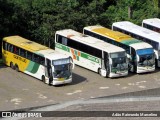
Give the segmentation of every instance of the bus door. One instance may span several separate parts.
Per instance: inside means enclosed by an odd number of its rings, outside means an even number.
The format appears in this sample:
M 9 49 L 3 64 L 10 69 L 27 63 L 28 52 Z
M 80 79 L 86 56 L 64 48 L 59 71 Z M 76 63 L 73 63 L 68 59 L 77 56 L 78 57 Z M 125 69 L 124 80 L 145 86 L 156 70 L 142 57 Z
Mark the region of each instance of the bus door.
M 103 53 L 103 58 L 105 59 L 102 59 L 102 65 L 105 67 L 102 67 L 102 69 L 105 68 L 107 73 L 107 76 L 110 72 L 109 60 L 109 56 L 108 53 L 104 52 Z
M 47 59 L 46 59 L 45 72 L 45 76 L 49 78 L 49 82 L 51 82 L 53 80 L 52 75 L 52 69 L 51 64 L 51 60 Z

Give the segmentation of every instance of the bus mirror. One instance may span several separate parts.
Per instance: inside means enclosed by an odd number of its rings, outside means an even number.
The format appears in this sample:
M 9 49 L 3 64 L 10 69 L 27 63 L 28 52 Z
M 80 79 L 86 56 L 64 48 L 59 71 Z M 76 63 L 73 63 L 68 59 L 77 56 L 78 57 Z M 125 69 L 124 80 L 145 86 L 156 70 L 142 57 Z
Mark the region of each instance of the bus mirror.
M 137 62 L 139 62 L 139 56 L 137 55 L 136 54 Z
M 71 66 L 72 64 L 72 69 L 74 69 L 75 65 L 71 56 L 70 55 Z
M 74 69 L 75 65 L 76 64 L 72 63 L 72 69 Z
M 52 70 L 53 74 L 55 71 L 54 70 L 54 66 L 52 66 Z
M 112 62 L 112 59 L 110 57 L 109 59 L 109 63 L 111 66 Z

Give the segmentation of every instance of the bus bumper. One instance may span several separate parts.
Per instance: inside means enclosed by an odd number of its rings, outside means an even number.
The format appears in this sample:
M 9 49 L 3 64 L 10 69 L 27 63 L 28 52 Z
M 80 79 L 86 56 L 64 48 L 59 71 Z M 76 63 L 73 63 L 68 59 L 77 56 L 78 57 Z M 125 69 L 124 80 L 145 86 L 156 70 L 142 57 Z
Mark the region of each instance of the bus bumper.
M 124 72 L 120 72 L 116 73 L 110 73 L 109 76 L 111 78 L 119 77 L 126 76 L 128 75 L 128 71 Z
M 58 79 L 55 80 L 53 79 L 52 85 L 56 85 L 67 84 L 72 82 L 72 78 L 70 78 L 66 80 L 56 80 Z
M 137 67 L 137 73 L 146 73 L 155 71 L 155 67 Z

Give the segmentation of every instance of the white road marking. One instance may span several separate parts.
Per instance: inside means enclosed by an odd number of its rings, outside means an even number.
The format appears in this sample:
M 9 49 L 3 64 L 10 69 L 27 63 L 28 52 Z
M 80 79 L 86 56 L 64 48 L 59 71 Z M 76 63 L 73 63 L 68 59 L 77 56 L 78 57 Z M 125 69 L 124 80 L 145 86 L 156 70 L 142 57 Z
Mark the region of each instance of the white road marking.
M 15 99 L 11 99 L 10 102 L 14 103 L 15 105 L 19 105 L 22 101 L 22 99 L 20 98 L 13 98 Z
M 116 86 L 120 86 L 120 84 L 115 84 Z
M 108 89 L 110 87 L 99 87 L 99 89 Z
M 145 83 L 147 81 L 140 81 L 135 83 L 137 84 L 135 85 L 139 85 L 141 83 Z
M 147 87 L 145 86 L 138 86 L 139 88 L 143 88 L 143 89 Z
M 22 102 L 22 99 L 20 98 L 13 98 L 15 99 L 11 99 L 10 102 L 14 102 L 17 103 Z
M 15 105 L 19 105 L 19 103 L 14 103 Z
M 136 84 L 132 83 L 128 83 L 128 85 L 131 85 L 129 86 L 133 85 L 134 86 Z
M 44 99 L 48 98 L 47 97 L 40 93 L 36 93 L 39 95 L 38 98 Z
M 91 96 L 90 98 L 96 98 L 92 96 Z
M 49 100 L 46 102 L 53 102 L 55 100 Z
M 72 93 L 67 93 L 67 95 L 73 95 L 73 94 L 82 92 L 82 90 L 77 90 Z
M 127 89 L 129 87 L 122 87 L 122 89 Z

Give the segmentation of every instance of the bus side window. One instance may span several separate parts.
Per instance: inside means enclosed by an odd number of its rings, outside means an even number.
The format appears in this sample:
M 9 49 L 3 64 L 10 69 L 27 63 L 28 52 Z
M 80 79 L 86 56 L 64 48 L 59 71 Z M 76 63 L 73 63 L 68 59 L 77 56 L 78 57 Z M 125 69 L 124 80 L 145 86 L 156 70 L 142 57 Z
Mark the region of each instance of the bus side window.
M 28 51 L 27 52 L 26 57 L 28 60 L 32 60 L 32 53 Z
M 81 51 L 79 48 L 79 46 L 82 46 L 79 44 L 82 44 L 76 41 L 72 40 L 69 39 L 67 45 L 70 47 Z
M 19 48 L 15 46 L 14 48 L 14 52 L 15 54 L 19 55 Z
M 87 30 L 84 30 L 84 34 L 91 36 L 95 36 L 93 35 L 95 34 Z
M 9 44 L 8 43 L 7 49 L 9 52 L 13 52 L 13 45 Z
M 67 46 L 67 38 L 63 37 L 62 38 L 62 44 Z
M 20 56 L 25 57 L 27 56 L 24 54 L 26 54 L 25 50 L 21 49 L 20 50 Z
M 143 22 L 143 27 L 147 28 L 147 25 L 144 23 Z
M 62 36 L 58 35 L 56 35 L 56 40 L 58 43 L 62 43 Z
M 41 65 L 45 65 L 45 58 L 40 56 L 39 59 L 40 59 L 40 63 Z
M 10 45 L 9 51 L 13 53 L 13 50 L 14 46 L 12 45 Z
M 10 45 L 8 42 L 7 49 L 9 52 Z
M 33 61 L 37 63 L 40 63 L 39 55 L 34 54 Z
M 7 50 L 7 42 L 3 41 L 3 49 L 6 50 Z
M 102 51 L 100 50 L 95 48 L 94 55 L 99 58 L 102 58 Z

